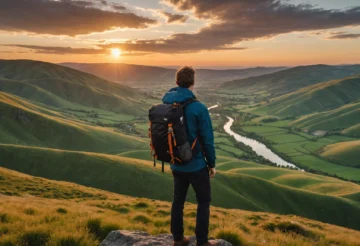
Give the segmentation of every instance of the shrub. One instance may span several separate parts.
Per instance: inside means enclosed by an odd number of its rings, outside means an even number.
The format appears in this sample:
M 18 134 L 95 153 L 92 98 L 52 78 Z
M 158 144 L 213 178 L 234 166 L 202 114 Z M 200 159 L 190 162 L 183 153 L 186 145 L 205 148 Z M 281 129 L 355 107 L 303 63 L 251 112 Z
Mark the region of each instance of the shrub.
M 96 218 L 97 219 L 90 219 L 87 221 L 87 225 L 86 226 L 90 233 L 94 235 L 95 237 L 100 238 L 101 234 L 101 223 L 102 223 L 100 219 Z
M 63 208 L 59 208 L 55 211 L 57 211 L 57 213 L 63 214 L 67 214 L 67 210 Z
M 30 215 L 34 215 L 36 212 L 34 209 L 30 208 L 26 209 L 24 211 L 25 214 Z
M 232 245 L 236 246 L 240 246 L 247 245 L 247 244 L 243 238 L 237 233 L 233 231 L 229 230 L 221 230 L 217 232 L 216 237 L 216 238 L 225 240 L 232 244 Z
M 241 223 L 238 224 L 239 230 L 240 228 L 243 232 L 247 233 L 251 232 L 250 231 L 246 226 Z
M 1 228 L 0 229 L 0 236 L 7 234 L 8 234 L 9 230 L 7 227 L 3 227 Z
M 114 224 L 108 224 L 102 225 L 102 221 L 101 220 L 97 218 L 98 219 L 89 219 L 87 223 L 87 227 L 90 233 L 94 235 L 97 239 L 101 240 L 105 239 L 110 232 L 115 230 L 119 230 L 120 228 L 118 225 Z
M 319 235 L 311 231 L 305 229 L 301 226 L 297 224 L 294 224 L 290 222 L 282 222 L 277 225 L 278 230 L 284 233 L 292 233 L 300 235 L 306 237 L 317 239 L 319 238 Z
M 156 215 L 165 217 L 166 216 L 170 215 L 170 212 L 169 211 L 159 210 L 157 212 L 156 210 Z
M 8 223 L 10 220 L 8 214 L 5 213 L 1 213 L 0 216 L 0 223 Z
M 258 221 L 259 220 L 263 220 L 263 218 L 261 216 L 257 215 L 250 215 L 252 216 L 248 216 L 247 219 L 250 220 Z
M 26 231 L 28 232 L 24 232 L 20 237 L 18 243 L 23 246 L 45 246 L 50 240 L 50 235 L 48 232 L 42 231 Z
M 278 227 L 273 223 L 267 223 L 269 224 L 265 224 L 263 227 L 263 229 L 268 231 L 275 232 L 275 229 Z
M 291 233 L 303 236 L 304 237 L 311 238 L 316 240 L 320 238 L 320 235 L 317 234 L 311 231 L 307 230 L 301 226 L 300 225 L 289 222 L 282 222 L 277 224 L 271 223 L 269 223 L 263 226 L 264 229 L 270 231 L 275 232 L 276 229 L 283 233 Z
M 136 204 L 135 203 L 134 208 L 139 209 L 143 208 L 147 208 L 150 206 L 146 203 L 144 202 L 140 202 Z
M 142 223 L 147 224 L 151 222 L 151 218 L 150 220 L 147 216 L 143 215 L 138 215 L 134 217 L 133 216 L 133 220 L 136 222 L 138 222 Z
M 114 210 L 122 214 L 127 214 L 131 211 L 127 208 L 125 207 L 121 207 L 114 209 Z
M 156 227 L 160 227 L 167 226 L 170 224 L 170 220 L 158 220 L 154 222 L 154 224 Z

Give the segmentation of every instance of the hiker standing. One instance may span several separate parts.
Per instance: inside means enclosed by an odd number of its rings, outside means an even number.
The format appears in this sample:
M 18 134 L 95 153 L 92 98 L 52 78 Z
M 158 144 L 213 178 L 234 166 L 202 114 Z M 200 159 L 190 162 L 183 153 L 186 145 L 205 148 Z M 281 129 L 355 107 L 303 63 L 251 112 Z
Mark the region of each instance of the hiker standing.
M 195 152 L 190 160 L 180 165 L 175 163 L 171 167 L 174 179 L 174 194 L 171 213 L 171 229 L 174 239 L 174 245 L 189 245 L 189 238 L 184 237 L 183 218 L 183 211 L 189 185 L 191 184 L 195 192 L 198 205 L 197 209 L 196 226 L 196 233 L 197 245 L 205 246 L 212 245 L 208 240 L 208 232 L 210 212 L 211 193 L 210 178 L 214 178 L 216 173 L 215 166 L 215 159 L 214 138 L 212 124 L 207 107 L 199 101 L 194 101 L 187 105 L 183 112 L 186 129 L 187 141 L 193 145 Z M 195 70 L 191 67 L 182 67 L 176 74 L 176 82 L 178 87 L 172 89 L 164 95 L 162 100 L 164 104 L 180 104 L 196 98 L 192 91 L 195 84 Z

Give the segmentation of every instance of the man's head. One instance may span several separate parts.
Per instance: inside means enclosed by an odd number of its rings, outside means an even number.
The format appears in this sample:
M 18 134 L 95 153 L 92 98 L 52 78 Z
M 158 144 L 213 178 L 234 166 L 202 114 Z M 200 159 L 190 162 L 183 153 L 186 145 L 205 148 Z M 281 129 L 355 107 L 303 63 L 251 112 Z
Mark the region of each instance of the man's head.
M 186 88 L 189 88 L 193 86 L 195 82 L 195 70 L 190 66 L 185 66 L 178 70 L 176 74 L 176 82 L 178 86 Z

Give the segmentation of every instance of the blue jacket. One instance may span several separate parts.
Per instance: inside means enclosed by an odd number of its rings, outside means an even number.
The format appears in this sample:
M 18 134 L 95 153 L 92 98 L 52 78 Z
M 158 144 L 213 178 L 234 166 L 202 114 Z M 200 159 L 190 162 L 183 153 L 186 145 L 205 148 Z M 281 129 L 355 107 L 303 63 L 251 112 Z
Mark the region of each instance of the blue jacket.
M 197 144 L 196 148 L 201 149 L 199 141 L 201 141 L 205 155 L 205 159 L 202 150 L 188 162 L 183 165 L 171 165 L 171 169 L 174 171 L 185 172 L 195 172 L 207 166 L 211 167 L 215 167 L 215 160 L 216 158 L 214 144 L 214 138 L 212 124 L 210 117 L 209 112 L 206 106 L 200 102 L 193 102 L 186 107 L 184 111 L 185 123 L 187 127 L 187 133 L 188 141 L 191 145 L 197 136 L 199 135 L 199 140 Z M 181 87 L 177 87 L 172 89 L 164 95 L 162 101 L 166 104 L 181 103 L 187 100 L 195 97 L 192 91 L 186 88 Z

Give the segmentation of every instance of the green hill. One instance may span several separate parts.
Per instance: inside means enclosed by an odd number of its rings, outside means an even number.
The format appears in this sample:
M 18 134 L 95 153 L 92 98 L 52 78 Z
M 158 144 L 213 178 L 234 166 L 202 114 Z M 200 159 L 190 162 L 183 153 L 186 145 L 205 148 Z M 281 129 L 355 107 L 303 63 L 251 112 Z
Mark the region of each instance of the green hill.
M 79 184 L 137 197 L 145 197 L 155 199 L 172 200 L 172 177 L 168 173 L 164 174 L 160 172 L 160 167 L 153 169 L 151 161 L 144 161 L 116 156 L 92 153 L 67 151 L 51 149 L 28 147 L 23 147 L 12 145 L 0 145 L 0 166 L 8 168 L 32 175 L 58 180 L 74 182 Z M 228 172 L 219 172 L 217 178 L 213 180 L 213 205 L 229 208 L 239 208 L 247 210 L 272 212 L 282 214 L 295 214 L 325 222 L 352 228 L 359 229 L 358 218 L 360 214 L 360 205 L 353 201 L 341 198 L 314 193 L 281 185 L 247 175 Z M 190 201 L 195 202 L 194 196 L 191 192 Z
M 135 149 L 140 147 L 144 148 L 147 144 L 145 141 L 138 138 L 125 135 L 108 128 L 98 127 L 85 124 L 75 120 L 72 120 L 58 112 L 49 110 L 12 95 L 6 93 L 0 92 L 0 143 L 27 145 L 75 150 L 92 151 L 100 152 L 117 151 L 129 149 Z
M 290 116 L 296 116 L 335 109 L 344 105 L 360 100 L 360 75 L 356 76 L 334 81 L 325 82 L 303 88 L 292 93 L 287 94 L 271 101 L 271 103 L 258 110 L 260 111 L 265 111 L 269 114 L 285 117 Z
M 304 116 L 290 123 L 289 125 L 295 127 L 309 130 L 310 131 L 316 131 L 318 130 L 327 132 L 336 130 L 343 134 L 356 137 L 360 135 L 358 124 L 360 120 L 360 102 L 355 103 L 351 103 L 338 108 L 333 110 L 317 113 L 312 114 Z
M 113 230 L 143 230 L 154 235 L 165 233 L 169 233 L 170 213 L 170 202 L 142 198 L 140 199 L 82 186 L 71 183 L 55 181 L 23 174 L 0 167 L 0 245 L 97 245 Z M 299 246 L 318 245 L 358 245 L 359 232 L 345 228 L 319 222 L 292 215 L 288 216 L 261 212 L 250 212 L 241 210 L 212 207 L 209 232 L 211 237 L 226 239 L 236 245 L 234 239 L 240 238 L 242 243 L 248 245 L 264 245 L 264 237 L 268 245 L 290 244 Z M 194 235 L 196 204 L 187 203 L 184 211 L 186 235 Z
M 360 152 L 360 140 L 356 141 L 343 142 L 331 145 L 326 146 L 322 151 L 321 155 L 333 161 L 346 164 L 347 166 L 351 166 L 355 167 L 360 168 L 359 154 Z
M 20 96 L 27 99 L 46 104 L 50 103 L 51 106 L 60 107 L 65 107 L 69 105 L 66 101 L 89 107 L 101 109 L 119 113 L 134 115 L 141 115 L 145 113 L 143 106 L 139 103 L 142 96 L 134 89 L 101 79 L 95 76 L 66 67 L 58 65 L 36 61 L 24 60 L 0 60 L 0 90 Z
M 230 91 L 233 93 L 238 93 L 247 94 L 251 93 L 258 94 L 269 94 L 272 96 L 277 96 L 292 92 L 307 86 L 331 80 L 339 79 L 355 75 L 360 73 L 360 65 L 346 66 L 311 65 L 313 66 L 305 66 L 297 67 L 265 75 L 239 80 L 232 81 L 224 83 L 221 87 L 223 90 Z

